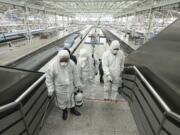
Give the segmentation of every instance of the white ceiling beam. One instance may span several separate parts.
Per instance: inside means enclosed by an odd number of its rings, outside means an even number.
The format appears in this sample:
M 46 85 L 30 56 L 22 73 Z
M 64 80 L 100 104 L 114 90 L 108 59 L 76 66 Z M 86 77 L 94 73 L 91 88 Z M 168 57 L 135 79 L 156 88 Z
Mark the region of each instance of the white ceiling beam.
M 89 14 L 94 13 L 96 13 L 107 14 L 105 13 L 110 14 L 114 14 L 116 12 L 112 11 L 108 11 L 110 10 L 106 11 L 104 10 L 103 12 L 99 10 L 100 11 L 92 11 L 94 10 L 88 11 L 89 10 L 84 11 L 78 10 L 80 11 L 76 10 L 76 12 L 70 11 L 71 12 L 66 12 L 67 14 L 70 13 L 68 14 L 75 13 L 83 13 L 81 14 L 86 13 L 91 13 Z
M 119 15 L 117 14 L 114 16 L 115 18 L 127 15 L 132 14 L 135 12 L 137 13 L 140 12 L 150 10 L 151 8 L 153 9 L 170 5 L 178 3 L 180 3 L 180 0 L 170 0 L 166 1 L 158 1 L 160 2 L 157 1 L 155 5 L 154 4 L 153 8 L 151 6 L 151 5 L 146 6 L 148 5 L 144 6 L 143 6 L 139 8 L 129 12 L 123 13 L 122 13 Z
M 129 1 L 135 1 L 133 0 L 52 0 L 52 1 L 66 3 L 76 2 L 80 2 L 84 1 L 82 2 L 92 3 L 96 3 L 109 2 L 116 2 Z M 137 0 L 140 1 L 144 1 L 142 0 Z
M 0 0 L 0 3 L 9 4 L 9 5 L 13 5 L 21 7 L 24 7 L 25 9 L 25 7 L 36 10 L 45 11 L 49 13 L 55 14 L 56 13 L 59 15 L 72 16 L 70 14 L 62 13 L 62 11 L 60 12 L 56 12 L 56 10 L 50 10 L 44 7 L 36 5 L 26 4 L 26 0 L 25 2 L 19 2 L 11 0 Z

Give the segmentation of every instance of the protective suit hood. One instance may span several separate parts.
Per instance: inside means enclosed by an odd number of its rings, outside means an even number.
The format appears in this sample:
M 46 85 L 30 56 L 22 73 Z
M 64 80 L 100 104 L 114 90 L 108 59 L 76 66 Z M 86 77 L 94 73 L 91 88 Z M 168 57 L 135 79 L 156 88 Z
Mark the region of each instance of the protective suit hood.
M 112 42 L 110 46 L 110 49 L 113 54 L 114 52 L 114 50 L 119 49 L 120 49 L 120 45 L 119 41 L 115 40 L 113 41 Z
M 70 58 L 70 56 L 67 50 L 60 50 L 58 54 L 58 61 L 59 61 L 63 58 Z

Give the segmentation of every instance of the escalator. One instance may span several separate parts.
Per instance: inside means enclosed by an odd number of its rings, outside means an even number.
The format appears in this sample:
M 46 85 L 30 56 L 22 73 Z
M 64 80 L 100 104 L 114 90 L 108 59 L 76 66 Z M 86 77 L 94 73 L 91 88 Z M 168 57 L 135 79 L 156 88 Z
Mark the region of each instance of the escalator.
M 127 67 L 124 74 L 124 94 L 127 99 L 128 100 L 140 131 L 142 135 L 146 134 L 151 135 L 180 135 L 180 105 L 179 101 L 180 95 L 180 87 L 179 83 L 180 73 L 179 71 L 180 67 L 179 62 L 180 64 L 180 36 L 180 20 L 177 20 L 172 24 L 144 45 L 137 50 L 132 53 L 127 57 L 126 62 Z
M 39 134 L 41 125 L 41 121 L 44 116 L 44 110 L 45 110 L 48 103 L 49 99 L 47 95 L 47 89 L 45 83 L 44 84 L 45 78 L 43 74 L 44 73 L 36 72 L 32 72 L 24 70 L 19 70 L 11 68 L 4 67 L 0 67 L 0 71 L 1 77 L 5 79 L 1 81 L 2 83 L 0 86 L 0 93 L 1 97 L 0 102 L 0 134 L 3 135 L 33 135 L 31 134 L 37 135 Z M 49 103 L 52 104 L 52 102 Z

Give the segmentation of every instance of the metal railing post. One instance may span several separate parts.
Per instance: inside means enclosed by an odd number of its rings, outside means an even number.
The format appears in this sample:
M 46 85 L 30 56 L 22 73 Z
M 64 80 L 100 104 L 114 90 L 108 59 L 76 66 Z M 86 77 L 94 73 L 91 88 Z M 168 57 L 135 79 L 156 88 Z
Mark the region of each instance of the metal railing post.
M 27 122 L 25 118 L 25 115 L 23 111 L 23 106 L 21 102 L 19 103 L 20 107 L 20 111 L 23 121 L 24 125 L 28 135 L 31 135 L 29 129 Z
M 167 112 L 164 112 L 163 115 L 163 117 L 160 123 L 160 125 L 158 129 L 156 134 L 159 135 L 160 135 L 162 128 L 166 119 L 166 116 Z

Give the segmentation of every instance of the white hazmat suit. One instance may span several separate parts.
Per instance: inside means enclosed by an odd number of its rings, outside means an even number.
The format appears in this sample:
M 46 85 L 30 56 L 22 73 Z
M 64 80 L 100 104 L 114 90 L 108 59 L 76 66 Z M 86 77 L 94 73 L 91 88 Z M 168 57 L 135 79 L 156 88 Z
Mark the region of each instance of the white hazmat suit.
M 80 82 L 78 78 L 78 73 L 74 63 L 69 59 L 67 63 L 63 62 L 60 62 L 61 59 L 70 57 L 68 51 L 64 50 L 61 50 L 58 55 L 57 59 L 52 63 L 46 73 L 46 84 L 48 88 L 48 92 L 51 96 L 54 91 L 56 95 L 56 105 L 61 109 L 72 108 L 76 105 L 75 104 L 73 96 L 74 91 L 74 87 L 78 87 L 80 86 Z
M 115 40 L 114 42 L 113 40 L 110 46 L 110 50 L 106 51 L 103 55 L 102 61 L 102 65 L 104 73 L 104 99 L 107 100 L 107 99 L 116 100 L 117 95 L 118 93 L 118 89 L 121 85 L 122 84 L 121 73 L 122 72 L 124 68 L 124 64 L 125 58 L 123 51 L 120 50 L 120 45 L 119 41 Z
M 77 65 L 78 70 L 80 79 L 84 93 L 84 95 L 86 98 L 90 96 L 93 96 L 94 92 L 93 93 L 94 87 L 94 82 L 95 74 L 94 67 L 93 63 L 94 63 L 92 58 L 89 53 L 88 53 L 86 49 L 81 49 L 79 53 L 79 55 Z M 88 90 L 90 89 L 90 91 L 86 91 Z M 91 87 L 91 88 L 89 87 L 90 85 Z

